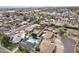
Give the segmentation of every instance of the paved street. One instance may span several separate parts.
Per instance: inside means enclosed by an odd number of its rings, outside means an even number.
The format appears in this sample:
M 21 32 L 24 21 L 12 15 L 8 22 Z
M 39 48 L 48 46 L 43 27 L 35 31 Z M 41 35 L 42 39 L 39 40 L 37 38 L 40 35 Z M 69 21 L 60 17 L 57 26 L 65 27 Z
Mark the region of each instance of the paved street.
M 74 53 L 74 49 L 76 42 L 72 39 L 70 39 L 65 36 L 63 36 L 61 40 L 63 42 L 64 46 L 64 52 L 67 53 Z

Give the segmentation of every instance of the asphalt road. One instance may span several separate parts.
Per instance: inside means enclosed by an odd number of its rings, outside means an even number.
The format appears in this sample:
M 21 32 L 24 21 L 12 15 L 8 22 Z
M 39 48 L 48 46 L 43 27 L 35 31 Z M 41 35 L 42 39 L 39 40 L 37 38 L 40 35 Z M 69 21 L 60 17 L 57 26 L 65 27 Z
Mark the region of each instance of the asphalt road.
M 64 53 L 74 53 L 74 48 L 76 43 L 75 40 L 67 38 L 66 36 L 63 36 L 61 40 L 63 42 L 64 48 Z

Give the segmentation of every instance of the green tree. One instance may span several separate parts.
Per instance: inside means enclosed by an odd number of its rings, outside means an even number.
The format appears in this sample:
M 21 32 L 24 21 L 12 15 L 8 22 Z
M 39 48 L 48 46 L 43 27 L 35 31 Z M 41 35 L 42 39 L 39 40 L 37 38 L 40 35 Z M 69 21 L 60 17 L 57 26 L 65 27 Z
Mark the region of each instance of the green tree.
M 60 36 L 64 35 L 65 31 L 64 28 L 60 28 L 59 30 Z
M 79 12 L 77 12 L 77 15 L 79 15 Z
M 35 40 L 37 38 L 37 34 L 33 33 L 31 35 Z
M 23 48 L 20 46 L 19 45 L 19 50 L 23 53 L 29 53 L 29 50 L 25 48 Z
M 8 46 L 10 37 L 4 34 L 0 34 L 0 41 L 3 46 L 6 47 Z
M 4 38 L 1 42 L 1 44 L 5 47 L 7 47 L 9 44 L 9 38 L 8 37 L 4 37 Z M 5 40 L 4 41 L 4 39 L 5 39 Z
M 79 46 L 76 47 L 76 52 L 79 53 Z
M 36 51 L 38 51 L 39 53 L 40 49 L 39 47 L 38 47 L 36 47 Z

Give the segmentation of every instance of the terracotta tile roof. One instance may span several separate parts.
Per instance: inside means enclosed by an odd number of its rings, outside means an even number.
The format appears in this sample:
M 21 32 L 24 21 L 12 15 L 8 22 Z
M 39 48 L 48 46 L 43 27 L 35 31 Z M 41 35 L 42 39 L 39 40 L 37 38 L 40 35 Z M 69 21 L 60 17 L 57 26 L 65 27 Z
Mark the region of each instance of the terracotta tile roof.
M 52 53 L 54 51 L 55 45 L 54 43 L 51 43 L 51 41 L 47 40 L 44 39 L 41 43 L 40 46 L 40 52 L 43 53 Z

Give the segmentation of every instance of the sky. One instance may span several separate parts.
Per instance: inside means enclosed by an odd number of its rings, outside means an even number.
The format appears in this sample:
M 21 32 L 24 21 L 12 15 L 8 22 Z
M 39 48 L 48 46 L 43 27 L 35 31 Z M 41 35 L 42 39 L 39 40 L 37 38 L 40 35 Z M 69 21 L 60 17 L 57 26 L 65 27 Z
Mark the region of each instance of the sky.
M 1 0 L 0 2 L 0 6 L 28 6 L 26 7 L 33 6 L 79 6 L 79 1 L 77 0 Z

